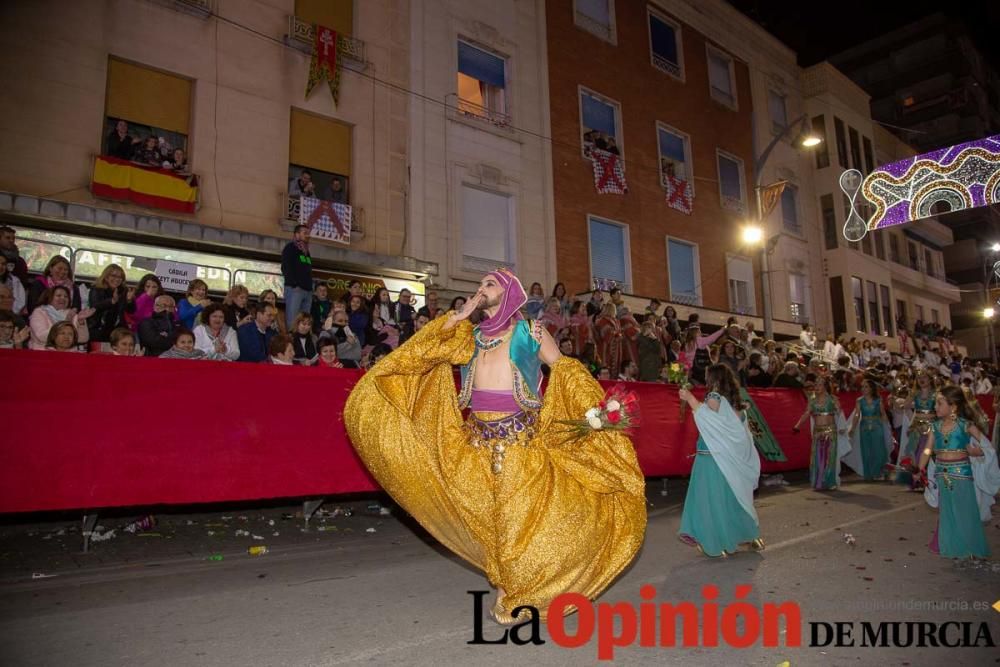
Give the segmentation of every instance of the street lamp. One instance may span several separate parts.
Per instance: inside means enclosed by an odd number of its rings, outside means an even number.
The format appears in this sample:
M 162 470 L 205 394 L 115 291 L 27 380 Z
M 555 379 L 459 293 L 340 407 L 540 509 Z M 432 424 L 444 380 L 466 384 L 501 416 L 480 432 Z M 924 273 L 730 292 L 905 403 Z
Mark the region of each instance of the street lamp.
M 811 132 L 808 122 L 808 114 L 803 114 L 786 125 L 782 131 L 774 137 L 755 160 L 754 165 L 754 189 L 756 212 L 756 219 L 758 223 L 762 240 L 766 236 L 761 195 L 763 172 L 763 168 L 775 146 L 787 136 L 793 127 L 799 126 L 799 134 L 795 144 L 805 148 L 812 148 L 821 143 L 823 139 Z M 766 339 L 773 339 L 773 326 L 772 309 L 770 293 L 770 274 L 768 253 L 771 249 L 770 242 L 763 242 L 761 252 L 761 278 L 764 333 Z M 756 131 L 753 136 L 756 145 Z
M 989 307 L 983 309 L 983 317 L 987 319 L 991 319 L 994 316 L 995 312 L 993 308 Z
M 760 243 L 763 237 L 763 231 L 761 227 L 754 225 L 748 225 L 743 228 L 742 233 L 743 242 L 748 246 L 755 246 Z

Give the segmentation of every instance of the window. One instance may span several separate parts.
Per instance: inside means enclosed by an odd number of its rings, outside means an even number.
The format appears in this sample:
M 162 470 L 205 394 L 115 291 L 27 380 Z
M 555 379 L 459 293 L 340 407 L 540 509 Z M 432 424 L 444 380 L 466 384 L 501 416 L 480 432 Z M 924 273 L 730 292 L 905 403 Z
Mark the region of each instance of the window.
M 866 170 L 865 173 L 868 174 L 874 171 L 875 166 L 874 163 L 872 141 L 867 137 L 863 137 L 863 150 Z
M 875 231 L 870 234 L 874 237 L 876 255 L 879 260 L 886 260 L 886 253 L 884 237 L 884 233 L 881 231 Z
M 735 71 L 733 59 L 729 55 L 707 44 L 708 67 L 709 71 L 710 93 L 711 98 L 735 110 L 737 106 L 737 102 L 735 82 Z
M 907 327 L 906 314 L 906 301 L 897 298 L 896 303 L 896 316 L 897 314 L 896 324 L 898 329 L 902 329 Z
M 730 311 L 742 315 L 756 315 L 754 287 L 754 275 L 752 262 L 746 258 L 731 256 L 727 258 Z
M 498 121 L 503 125 L 510 124 L 506 114 L 505 86 L 506 78 L 506 62 L 503 58 L 473 46 L 463 41 L 458 41 L 457 91 L 459 111 L 468 115 Z
M 308 194 L 339 203 L 348 204 L 350 200 L 350 186 L 352 143 L 352 128 L 341 122 L 295 109 L 290 113 L 289 180 L 289 199 Z M 303 173 L 309 173 L 308 179 L 304 178 Z
M 683 79 L 684 75 L 683 64 L 683 52 L 680 25 L 666 18 L 650 9 L 648 14 L 649 20 L 651 59 L 653 66 L 675 77 Z
M 816 169 L 829 167 L 830 163 L 828 145 L 826 138 L 825 116 L 821 115 L 812 118 L 812 129 L 815 134 L 823 140 L 818 146 L 814 148 Z
M 717 149 L 717 162 L 721 204 L 723 208 L 741 212 L 745 210 L 744 200 L 743 161 L 732 155 Z
M 807 296 L 806 279 L 804 275 L 795 273 L 789 273 L 790 316 L 793 321 L 801 323 L 808 322 L 809 317 L 808 312 L 808 303 Z
M 878 288 L 875 282 L 867 281 L 867 291 L 869 311 L 870 327 L 870 335 L 880 335 L 881 331 L 879 320 L 880 314 L 878 304 Z
M 827 194 L 820 197 L 821 212 L 823 223 L 823 230 L 826 250 L 832 250 L 838 248 L 838 233 L 835 210 L 832 195 Z
M 936 270 L 933 259 L 932 252 L 928 249 L 924 247 L 924 254 L 925 262 L 924 273 L 932 277 L 936 277 Z
M 353 10 L 354 0 L 295 0 L 294 5 L 295 16 L 305 22 L 324 26 L 333 29 L 339 34 L 351 35 L 353 26 Z
M 582 137 L 584 155 L 588 155 L 590 148 L 595 148 L 621 154 L 620 129 L 619 131 L 620 106 L 615 102 L 591 92 L 581 89 L 580 95 L 581 113 Z
M 575 24 L 579 27 L 602 39 L 615 43 L 616 39 L 614 8 L 614 0 L 575 0 Z
M 463 267 L 473 270 L 493 270 L 488 267 L 498 264 L 509 266 L 514 264 L 514 240 L 516 236 L 512 228 L 511 219 L 512 213 L 511 198 L 506 195 L 462 184 L 462 251 Z
M 667 243 L 670 298 L 673 301 L 690 305 L 701 305 L 699 282 L 699 267 L 697 246 L 677 239 L 668 238 Z
M 786 97 L 783 95 L 773 90 L 768 90 L 768 106 L 772 133 L 777 134 L 783 133 L 787 125 Z
M 120 60 L 112 57 L 108 59 L 105 119 L 102 138 L 102 154 L 120 159 L 138 161 L 151 165 L 160 166 L 165 162 L 173 163 L 175 149 L 183 150 L 186 164 L 189 151 L 188 140 L 191 109 L 191 80 Z
M 888 287 L 884 285 L 879 286 L 880 291 L 882 314 L 882 321 L 884 328 L 883 335 L 889 336 L 893 336 L 893 329 L 891 311 L 891 302 L 890 291 Z
M 899 248 L 898 238 L 895 234 L 889 233 L 889 238 L 890 260 L 896 263 L 901 263 Z
M 866 330 L 866 325 L 864 303 L 863 284 L 860 278 L 852 276 L 851 280 L 852 284 L 852 291 L 854 308 L 856 319 L 856 328 L 857 332 L 862 333 Z
M 915 313 L 918 321 L 923 323 L 924 315 L 924 309 L 922 305 L 915 305 Z
M 838 161 L 841 167 L 845 169 L 849 168 L 847 156 L 847 148 L 845 127 L 843 121 L 834 116 L 834 122 L 838 157 Z
M 796 234 L 802 234 L 802 229 L 798 218 L 797 203 L 797 187 L 789 183 L 784 186 L 781 196 L 781 200 L 782 216 L 784 229 Z
M 862 250 L 866 255 L 873 256 L 872 234 L 868 232 L 863 238 L 861 242 Z
M 691 176 L 693 172 L 691 164 L 691 150 L 689 137 L 665 125 L 658 123 L 657 126 L 659 161 L 661 172 L 661 184 L 665 184 L 665 176 L 671 176 L 690 182 L 693 191 L 694 185 Z
M 911 269 L 918 271 L 920 270 L 919 265 L 919 259 L 918 250 L 916 244 L 912 242 L 907 242 L 909 257 L 909 265 Z
M 939 324 L 939 311 L 936 309 L 931 309 L 931 313 L 932 323 L 937 324 Z
M 629 257 L 628 230 L 626 226 L 594 217 L 589 217 L 589 222 L 591 273 L 592 280 L 598 280 L 604 282 L 614 281 L 617 285 L 627 288 L 630 283 L 630 266 Z
M 863 172 L 864 167 L 861 161 L 861 156 L 859 138 L 858 132 L 852 127 L 848 127 L 849 134 L 852 163 L 853 168 Z

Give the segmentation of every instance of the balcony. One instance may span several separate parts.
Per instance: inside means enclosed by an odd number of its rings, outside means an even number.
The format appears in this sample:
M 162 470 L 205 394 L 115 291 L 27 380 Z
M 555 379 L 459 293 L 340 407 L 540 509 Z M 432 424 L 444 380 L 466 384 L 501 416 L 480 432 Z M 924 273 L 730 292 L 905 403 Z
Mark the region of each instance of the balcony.
M 281 227 L 287 231 L 291 231 L 300 222 L 301 200 L 300 196 L 292 196 L 282 192 L 282 200 L 284 204 L 285 216 L 279 223 Z M 350 238 L 351 244 L 365 239 L 365 222 L 364 209 L 355 206 L 345 205 L 350 211 L 351 225 Z
M 178 11 L 196 16 L 206 19 L 212 16 L 213 8 L 213 0 L 173 0 L 173 6 Z
M 454 94 L 448 94 L 449 101 L 446 108 L 448 117 L 454 119 L 467 120 L 501 130 L 509 132 L 512 128 L 512 120 L 511 115 L 460 99 Z
M 175 172 L 171 169 L 147 165 L 108 156 L 94 156 L 90 189 L 93 195 L 97 198 L 130 203 L 143 207 L 193 215 L 200 207 L 200 195 L 199 180 L 196 174 Z
M 355 70 L 364 70 L 366 66 L 365 53 L 365 43 L 348 35 L 337 34 L 337 56 L 343 59 L 343 66 Z M 308 54 L 312 54 L 312 48 L 315 37 L 315 26 L 291 14 L 289 20 L 288 32 L 285 36 L 285 43 Z
M 609 21 L 609 24 L 604 24 L 597 20 L 580 11 L 575 11 L 575 21 L 576 25 L 583 29 L 604 40 L 614 43 L 616 38 L 613 22 Z

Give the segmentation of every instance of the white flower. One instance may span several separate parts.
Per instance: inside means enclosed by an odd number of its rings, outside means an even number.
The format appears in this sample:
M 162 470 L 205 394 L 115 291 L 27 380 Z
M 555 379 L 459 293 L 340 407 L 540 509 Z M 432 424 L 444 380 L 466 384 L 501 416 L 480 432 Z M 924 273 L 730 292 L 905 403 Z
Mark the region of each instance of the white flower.
M 600 430 L 603 424 L 600 418 L 596 416 L 587 418 L 587 420 L 592 429 L 596 430 Z
M 618 411 L 621 407 L 620 403 L 616 400 L 613 399 L 607 402 L 607 412 L 613 412 Z
M 585 414 L 585 418 L 589 421 L 599 416 L 600 412 L 600 408 L 595 407 L 590 408 Z

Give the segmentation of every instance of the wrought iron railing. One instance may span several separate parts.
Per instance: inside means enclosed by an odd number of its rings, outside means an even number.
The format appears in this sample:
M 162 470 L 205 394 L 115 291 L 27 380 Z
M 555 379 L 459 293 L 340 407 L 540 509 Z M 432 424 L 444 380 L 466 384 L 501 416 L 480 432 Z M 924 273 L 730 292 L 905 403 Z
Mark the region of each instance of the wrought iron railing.
M 463 117 L 471 118 L 494 126 L 503 129 L 509 129 L 511 126 L 511 115 L 494 110 L 457 98 L 457 102 L 454 108 L 454 112 Z
M 676 77 L 681 77 L 681 71 L 679 65 L 670 61 L 667 59 L 655 53 L 652 54 L 653 65 L 657 68 Z
M 614 41 L 614 30 L 611 24 L 604 24 L 596 20 L 581 11 L 575 11 L 575 20 L 577 25 L 594 34 L 597 36 L 610 41 Z

